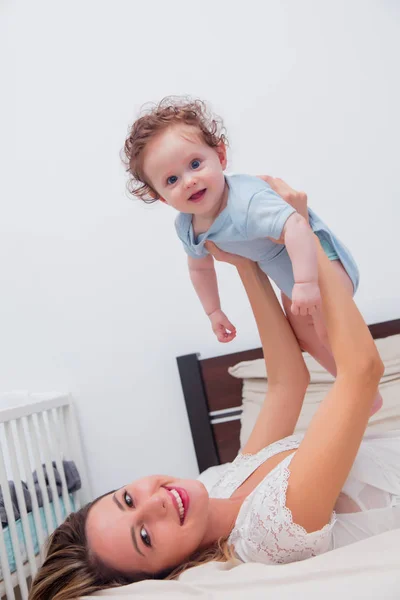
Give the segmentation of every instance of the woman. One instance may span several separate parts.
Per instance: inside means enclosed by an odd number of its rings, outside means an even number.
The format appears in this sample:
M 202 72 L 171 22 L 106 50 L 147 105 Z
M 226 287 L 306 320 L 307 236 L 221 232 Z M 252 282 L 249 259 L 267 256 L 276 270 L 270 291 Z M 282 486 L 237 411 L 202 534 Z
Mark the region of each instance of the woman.
M 293 435 L 309 379 L 300 348 L 267 278 L 254 263 L 210 248 L 216 259 L 224 260 L 236 266 L 250 301 L 256 320 L 268 369 L 268 393 L 248 442 L 209 494 L 200 482 L 159 475 L 142 478 L 100 498 L 67 519 L 51 536 L 46 559 L 33 584 L 29 599 L 64 600 L 90 594 L 102 589 L 148 578 L 173 577 L 185 567 L 212 559 L 225 560 L 234 554 L 244 561 L 279 563 L 301 560 L 400 525 L 400 432 L 363 439 L 371 408 L 384 368 L 369 332 L 351 297 L 315 238 L 318 254 L 319 280 L 330 343 L 336 360 L 338 376 L 331 390 L 320 406 L 304 436 Z M 286 199 L 304 205 L 304 196 L 294 196 L 284 182 L 270 178 L 269 183 Z

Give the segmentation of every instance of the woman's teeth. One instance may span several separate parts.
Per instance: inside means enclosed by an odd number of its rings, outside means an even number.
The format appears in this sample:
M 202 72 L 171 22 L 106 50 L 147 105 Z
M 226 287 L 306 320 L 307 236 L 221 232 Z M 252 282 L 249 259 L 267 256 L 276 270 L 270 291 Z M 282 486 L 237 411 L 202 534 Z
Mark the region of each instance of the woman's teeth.
M 179 513 L 181 521 L 182 522 L 184 518 L 184 507 L 180 496 L 178 492 L 174 489 L 170 489 L 171 492 L 174 496 L 177 501 L 179 509 Z

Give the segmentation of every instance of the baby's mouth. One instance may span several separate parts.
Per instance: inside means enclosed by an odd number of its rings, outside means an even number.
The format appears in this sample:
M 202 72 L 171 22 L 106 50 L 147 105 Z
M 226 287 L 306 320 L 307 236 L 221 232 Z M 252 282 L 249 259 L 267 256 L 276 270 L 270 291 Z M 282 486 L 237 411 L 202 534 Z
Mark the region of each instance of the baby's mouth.
M 197 192 L 191 196 L 190 196 L 189 200 L 192 201 L 197 201 L 201 200 L 201 199 L 204 195 L 206 191 L 206 189 L 204 189 L 198 192 Z

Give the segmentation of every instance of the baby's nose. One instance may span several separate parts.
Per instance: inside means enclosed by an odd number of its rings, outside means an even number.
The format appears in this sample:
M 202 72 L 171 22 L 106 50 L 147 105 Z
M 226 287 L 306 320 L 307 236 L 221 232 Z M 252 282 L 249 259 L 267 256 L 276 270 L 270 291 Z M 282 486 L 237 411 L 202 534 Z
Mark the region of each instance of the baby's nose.
M 190 175 L 186 177 L 186 186 L 189 188 L 196 184 L 196 178 L 192 175 Z

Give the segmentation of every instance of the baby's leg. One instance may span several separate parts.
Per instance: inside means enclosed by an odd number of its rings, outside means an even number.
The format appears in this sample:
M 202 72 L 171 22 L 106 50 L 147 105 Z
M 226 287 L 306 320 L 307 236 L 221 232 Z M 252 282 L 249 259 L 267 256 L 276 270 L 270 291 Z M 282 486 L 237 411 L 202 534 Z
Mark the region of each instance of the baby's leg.
M 320 310 L 315 316 L 296 316 L 291 313 L 291 301 L 286 295 L 282 293 L 282 301 L 286 314 L 302 350 L 306 351 L 332 375 L 336 377 L 336 364 L 329 343 L 326 327 Z M 332 265 L 338 270 L 345 286 L 349 289 L 349 293 L 353 294 L 353 286 L 351 281 L 341 263 L 337 261 L 332 261 Z M 382 398 L 378 391 L 371 410 L 371 415 L 375 414 L 382 406 Z

